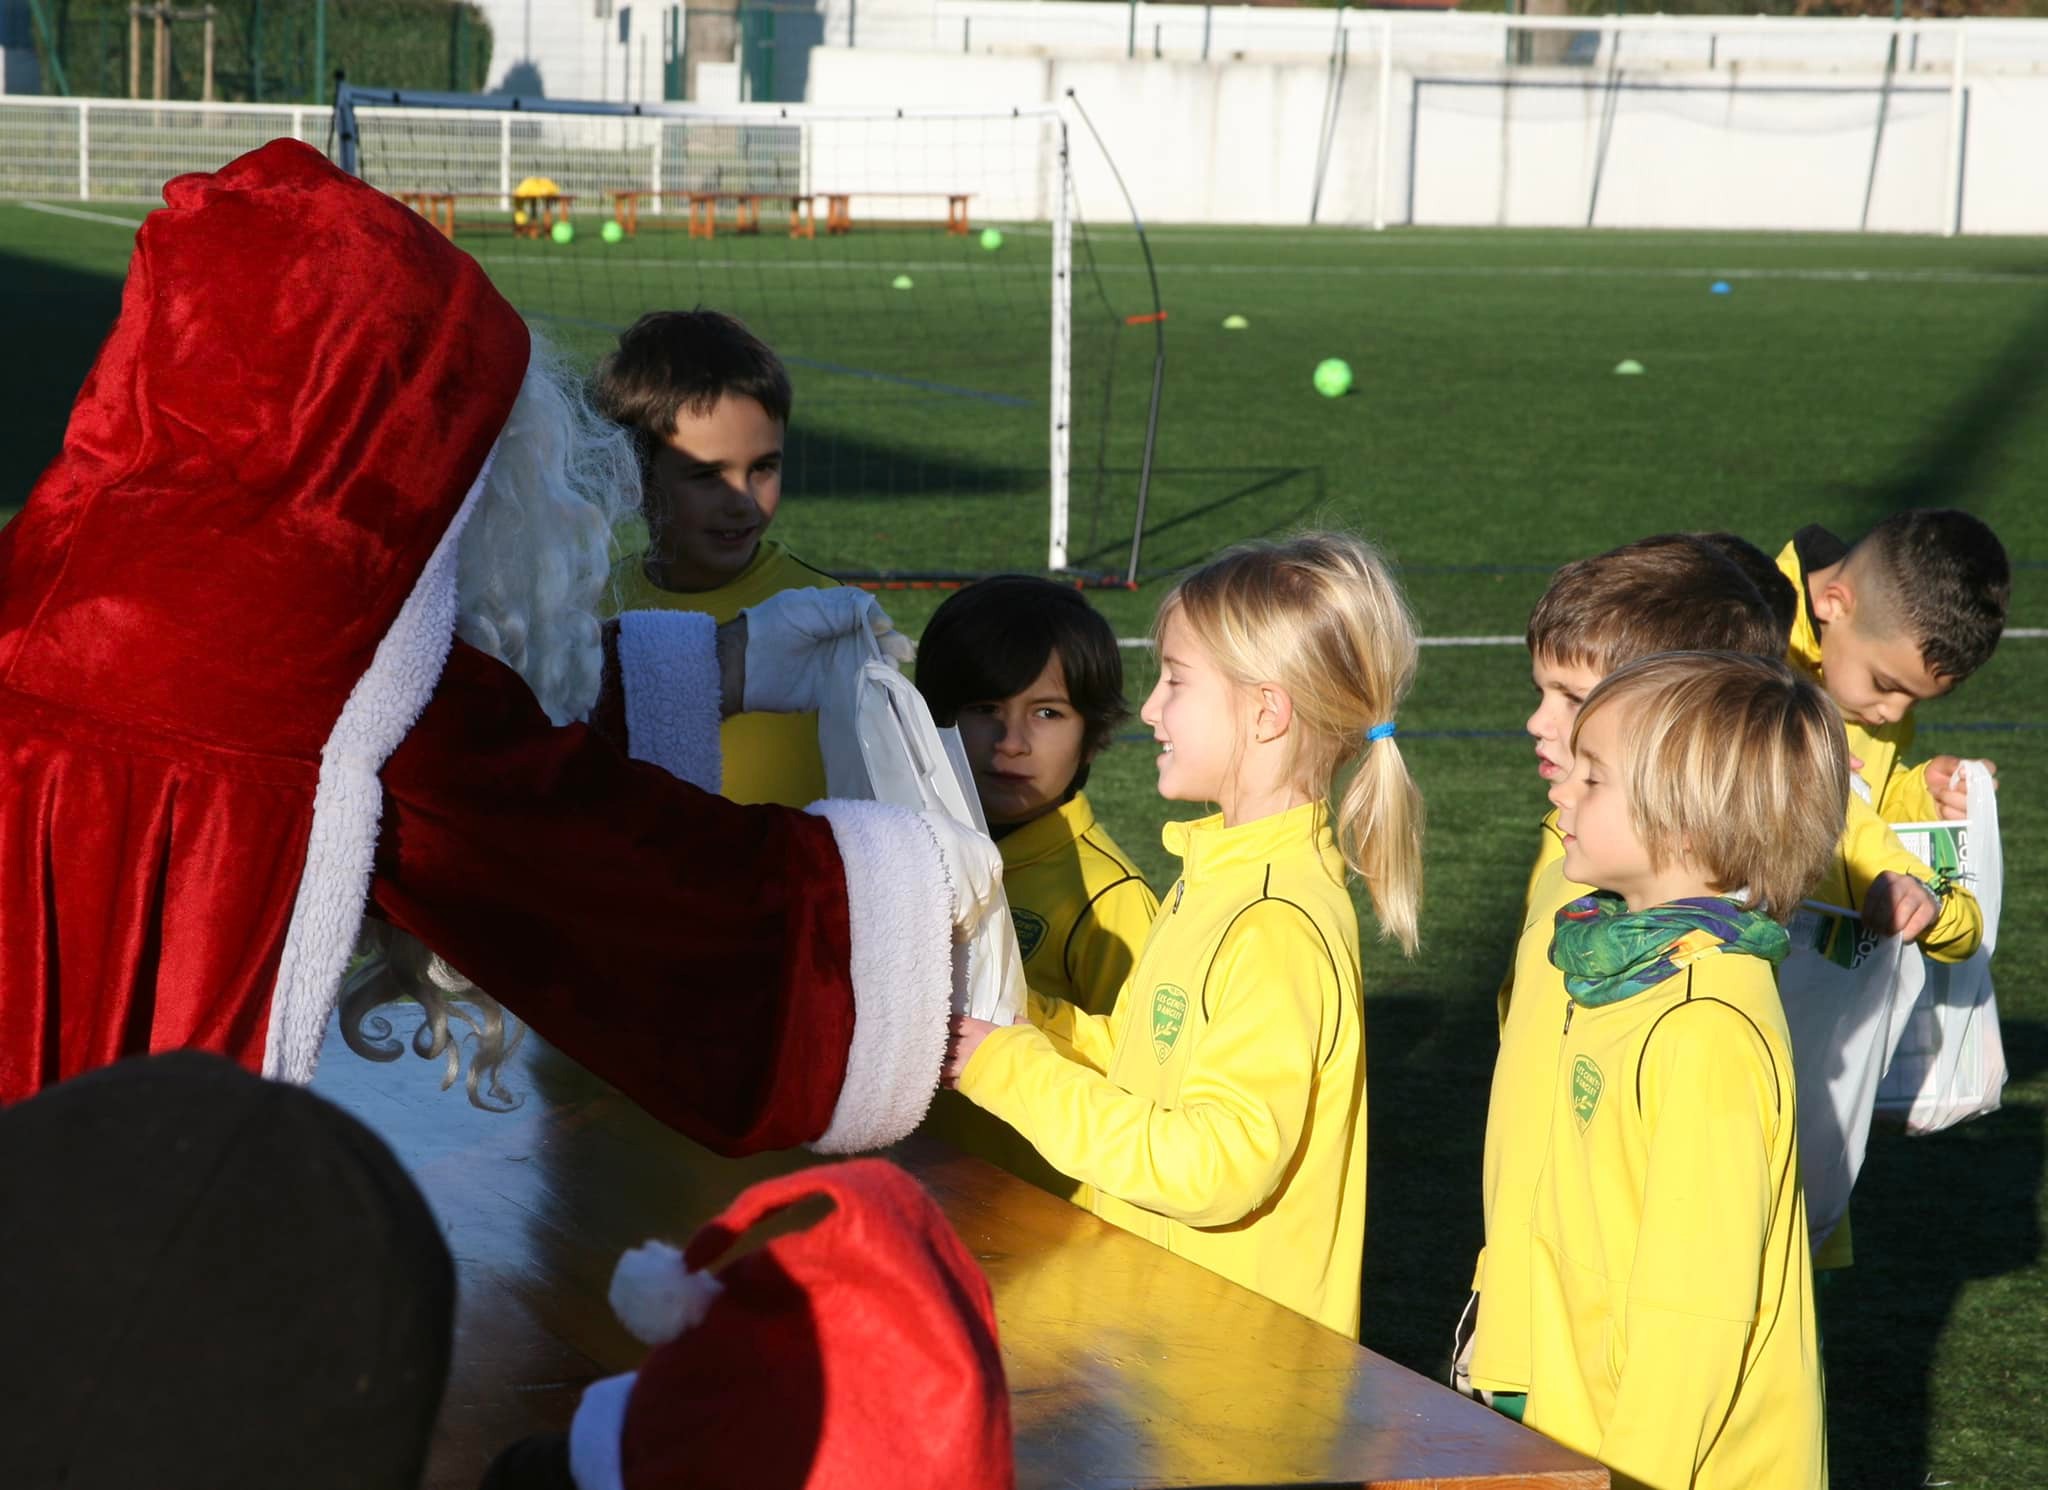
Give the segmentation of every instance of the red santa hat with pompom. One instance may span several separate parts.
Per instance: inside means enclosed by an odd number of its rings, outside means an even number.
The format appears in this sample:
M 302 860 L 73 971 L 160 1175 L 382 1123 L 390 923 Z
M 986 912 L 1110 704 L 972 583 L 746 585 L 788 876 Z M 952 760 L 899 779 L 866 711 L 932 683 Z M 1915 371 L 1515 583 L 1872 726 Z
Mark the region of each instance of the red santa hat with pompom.
M 577 1490 L 739 1490 L 1011 1490 L 1015 1482 L 1010 1414 L 990 1291 L 981 1271 L 928 1194 L 902 1170 L 882 1160 L 865 1160 L 807 1170 L 753 1186 L 681 1250 L 653 1241 L 622 1257 L 611 1286 L 611 1306 L 627 1328 L 654 1348 L 637 1372 L 600 1381 L 587 1390 L 570 1431 L 569 1458 Z M 798 1204 L 822 1197 L 833 1209 L 809 1228 L 785 1233 L 711 1271 L 749 1229 Z

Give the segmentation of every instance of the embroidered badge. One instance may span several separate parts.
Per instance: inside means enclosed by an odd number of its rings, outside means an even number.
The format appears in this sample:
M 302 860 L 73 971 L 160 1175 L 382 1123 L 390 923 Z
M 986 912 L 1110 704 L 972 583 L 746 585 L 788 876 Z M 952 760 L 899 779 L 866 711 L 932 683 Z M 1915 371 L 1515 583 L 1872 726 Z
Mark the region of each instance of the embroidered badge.
M 1586 1130 L 1595 1112 L 1605 1082 L 1599 1067 L 1590 1057 L 1582 1055 L 1575 1060 L 1572 1072 L 1572 1106 L 1577 1125 L 1582 1133 Z
M 1171 1054 L 1184 1025 L 1187 1011 L 1187 999 L 1184 991 L 1172 985 L 1162 985 L 1154 991 L 1152 1010 L 1152 1041 L 1157 1061 L 1163 1065 Z
M 1028 961 L 1043 942 L 1047 933 L 1048 925 L 1044 918 L 1031 911 L 1012 907 L 1011 912 L 1021 960 Z

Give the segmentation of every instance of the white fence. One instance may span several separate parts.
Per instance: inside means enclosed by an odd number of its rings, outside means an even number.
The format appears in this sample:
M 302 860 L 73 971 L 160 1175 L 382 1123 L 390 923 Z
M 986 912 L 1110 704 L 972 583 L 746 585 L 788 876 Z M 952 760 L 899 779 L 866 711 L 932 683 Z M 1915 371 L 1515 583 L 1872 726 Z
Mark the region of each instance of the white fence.
M 164 182 L 189 171 L 209 171 L 274 138 L 291 137 L 324 147 L 329 111 L 315 108 L 185 103 L 153 103 L 11 95 L 0 97 L 0 196 L 58 199 L 143 202 L 159 201 Z
M 829 107 L 970 109 L 1057 104 L 1071 88 L 1096 120 L 1147 217 L 1163 221 L 1278 224 L 1568 226 L 2048 234 L 2048 23 L 1820 20 L 1719 17 L 1543 18 L 1388 12 L 1229 12 L 1230 26 L 1257 26 L 1265 50 L 1240 57 L 1222 7 L 1138 6 L 1139 24 L 1157 27 L 1159 58 L 1076 42 L 1121 16 L 1130 45 L 1128 9 L 1051 0 L 940 0 L 886 24 L 924 44 L 894 51 L 870 44 L 890 13 L 830 12 L 828 22 L 857 27 L 858 45 L 817 47 L 807 62 L 809 104 Z M 325 143 L 327 117 L 319 110 L 12 98 L 0 99 L 0 195 L 149 201 L 171 174 L 209 168 L 278 133 Z M 513 125 L 474 126 L 474 178 L 491 186 L 505 179 Z M 1080 208 L 1091 216 L 1115 216 L 1122 206 L 1106 168 L 1086 157 L 1074 169 Z M 954 20 L 966 26 L 956 51 L 940 45 Z

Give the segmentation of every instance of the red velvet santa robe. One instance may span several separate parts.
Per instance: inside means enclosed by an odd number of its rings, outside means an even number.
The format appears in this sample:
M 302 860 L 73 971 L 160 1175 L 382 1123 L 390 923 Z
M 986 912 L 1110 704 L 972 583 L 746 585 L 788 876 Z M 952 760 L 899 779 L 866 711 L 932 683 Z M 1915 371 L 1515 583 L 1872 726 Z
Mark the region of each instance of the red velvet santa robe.
M 78 398 L 63 450 L 0 542 L 0 1102 L 133 1052 L 210 1048 L 278 1078 L 308 1080 L 367 904 L 426 943 L 550 1039 L 694 1138 L 732 1152 L 803 1142 L 840 1150 L 885 1143 L 915 1125 L 936 1082 L 951 982 L 950 899 L 935 844 L 916 819 L 868 804 L 828 804 L 819 815 L 729 805 L 575 727 L 554 729 L 516 673 L 455 643 L 456 548 L 527 365 L 528 333 L 477 266 L 408 210 L 292 142 L 275 142 L 212 175 L 179 178 L 139 233 L 120 318 Z M 711 661 L 708 626 L 673 649 L 675 730 L 715 736 L 702 683 Z

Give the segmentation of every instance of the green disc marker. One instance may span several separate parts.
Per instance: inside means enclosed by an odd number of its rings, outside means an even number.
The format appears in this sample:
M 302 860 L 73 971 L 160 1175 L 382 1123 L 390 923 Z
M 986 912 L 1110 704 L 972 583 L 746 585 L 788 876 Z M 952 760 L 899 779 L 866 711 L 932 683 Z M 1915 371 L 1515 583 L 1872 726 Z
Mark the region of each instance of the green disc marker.
M 908 290 L 913 288 L 913 279 L 907 274 L 899 274 L 892 280 L 892 287 L 897 290 Z
M 1625 359 L 1614 367 L 1614 374 L 1625 376 L 1638 376 L 1644 374 L 1645 370 L 1644 365 L 1635 359 Z
M 1221 324 L 1224 330 L 1241 330 L 1248 329 L 1249 323 L 1246 317 L 1240 314 L 1232 314 L 1225 317 Z
M 1343 359 L 1329 358 L 1317 364 L 1313 376 L 1315 389 L 1326 398 L 1337 398 L 1347 393 L 1353 385 L 1353 372 Z

